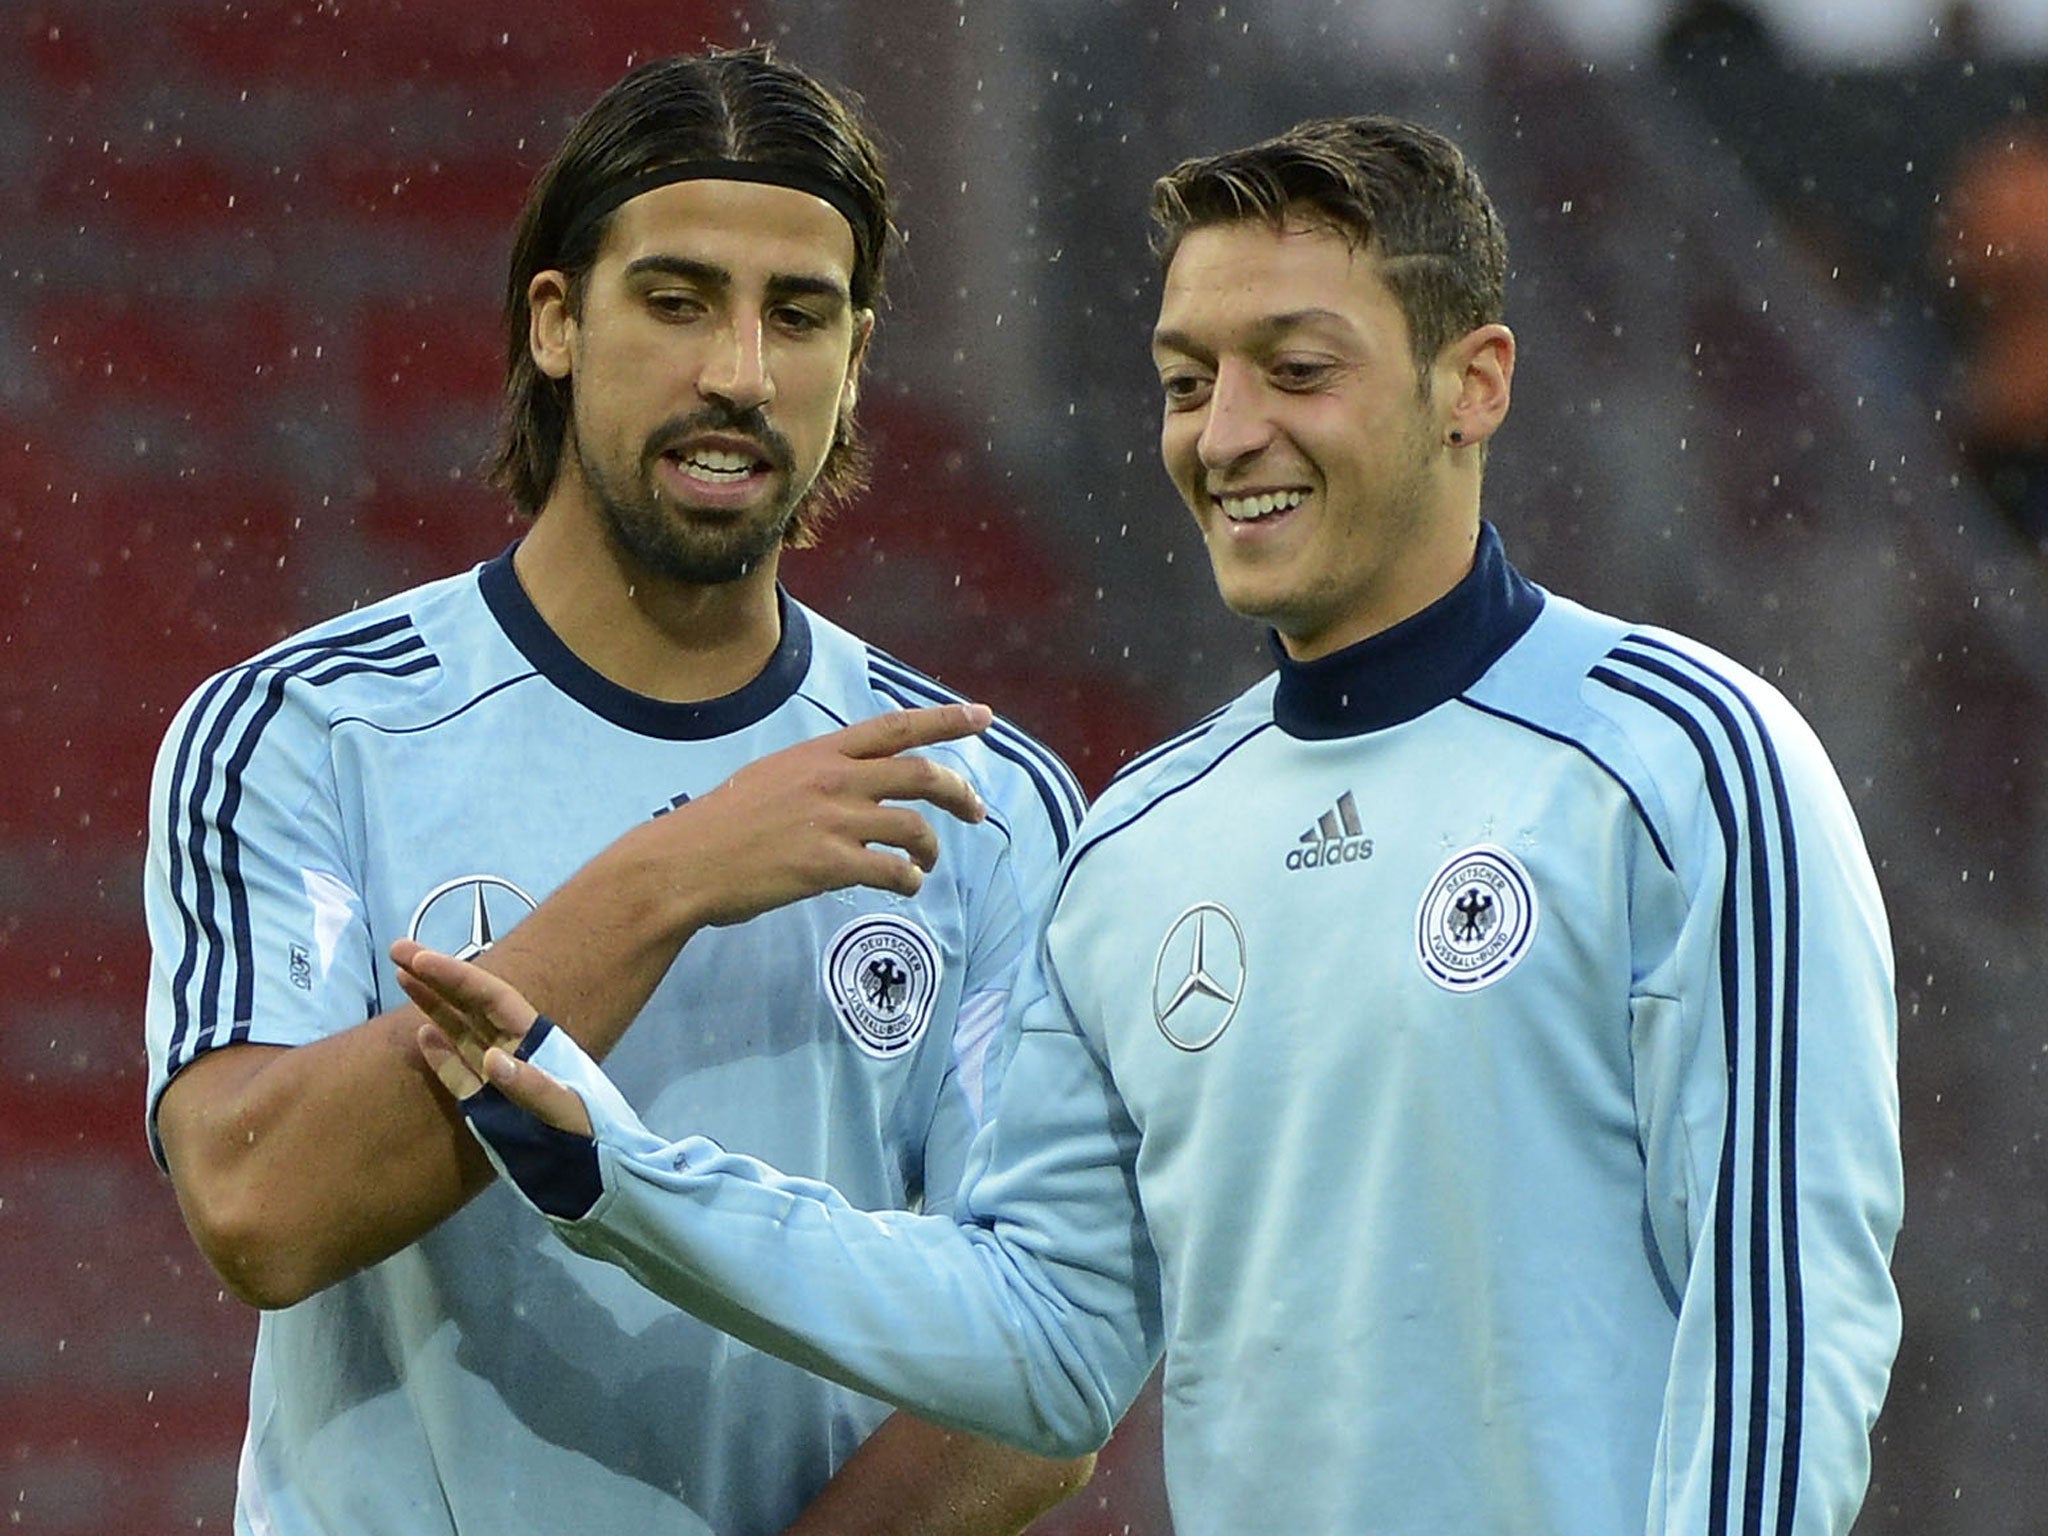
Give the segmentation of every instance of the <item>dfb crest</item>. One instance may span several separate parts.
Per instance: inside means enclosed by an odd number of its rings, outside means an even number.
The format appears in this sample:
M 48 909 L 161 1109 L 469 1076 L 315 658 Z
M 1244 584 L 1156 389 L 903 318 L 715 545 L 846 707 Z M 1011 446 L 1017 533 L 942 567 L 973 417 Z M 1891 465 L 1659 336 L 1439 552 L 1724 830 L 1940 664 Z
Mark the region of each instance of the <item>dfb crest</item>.
M 905 1054 L 915 1046 L 930 1022 L 942 975 L 941 953 L 932 937 L 919 925 L 890 914 L 870 914 L 850 921 L 830 940 L 823 958 L 821 979 L 842 1026 L 864 1053 L 883 1060 Z
M 1527 951 L 1537 926 L 1538 907 L 1534 885 L 1521 863 L 1502 848 L 1475 845 L 1455 855 L 1440 868 L 1423 897 L 1417 915 L 1418 959 L 1431 980 L 1450 991 L 1471 991 L 1491 985 L 1511 971 Z

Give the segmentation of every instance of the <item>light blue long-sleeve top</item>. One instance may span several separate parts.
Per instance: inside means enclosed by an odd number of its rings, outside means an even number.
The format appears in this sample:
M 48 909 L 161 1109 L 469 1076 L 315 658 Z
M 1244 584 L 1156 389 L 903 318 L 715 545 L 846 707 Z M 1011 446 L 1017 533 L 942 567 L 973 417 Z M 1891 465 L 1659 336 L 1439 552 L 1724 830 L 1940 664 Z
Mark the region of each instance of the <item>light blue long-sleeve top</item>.
M 1266 1531 L 1499 1536 L 1810 1536 L 1847 1530 L 1858 1507 L 1901 1319 L 1887 1265 L 1902 1206 L 1890 945 L 1878 891 L 1852 811 L 1816 738 L 1775 689 L 1701 645 L 1591 613 L 1522 579 L 1486 528 L 1471 576 L 1430 610 L 1343 653 L 1279 672 L 1126 771 L 1084 820 L 1018 1006 L 1001 1114 L 977 1140 L 953 1218 L 872 1214 L 706 1138 L 651 1134 L 558 1032 L 534 1056 L 585 1092 L 598 1134 L 520 1170 L 570 1246 L 623 1266 L 662 1296 L 768 1349 L 938 1419 L 1061 1455 L 1100 1443 L 1164 1351 L 1166 1477 L 1180 1536 Z M 501 1154 L 520 1143 L 517 1118 L 480 1116 Z

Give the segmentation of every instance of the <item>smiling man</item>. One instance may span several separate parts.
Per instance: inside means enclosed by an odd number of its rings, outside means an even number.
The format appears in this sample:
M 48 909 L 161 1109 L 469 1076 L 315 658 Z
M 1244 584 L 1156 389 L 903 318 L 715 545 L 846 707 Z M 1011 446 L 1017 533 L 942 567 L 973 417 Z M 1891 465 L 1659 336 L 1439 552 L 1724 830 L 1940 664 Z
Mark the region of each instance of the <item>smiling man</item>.
M 1307 123 L 1268 142 L 1178 167 L 1154 192 L 1165 278 L 1155 337 L 1165 463 L 1203 534 L 1225 602 L 1273 628 L 1274 675 L 1126 770 L 1083 821 L 1021 999 L 1003 1114 L 983 1134 L 952 1220 L 871 1214 L 702 1136 L 668 1140 L 645 1127 L 591 1062 L 503 979 L 408 944 L 397 950 L 408 990 L 434 1018 L 421 1050 L 501 1161 L 533 1147 L 537 1125 L 500 1116 L 507 1097 L 558 1133 L 517 1179 L 566 1241 L 743 1336 L 945 1421 L 1055 1453 L 1098 1443 L 1164 1351 L 1166 1474 L 1179 1536 L 1273 1531 L 1421 1536 L 1840 1536 L 1856 1516 L 1901 1320 L 1887 1264 L 1902 1205 L 1891 962 L 1880 896 L 1848 803 L 1812 732 L 1768 684 L 1691 640 L 1593 613 L 1523 578 L 1480 513 L 1485 450 L 1510 409 L 1516 342 L 1502 321 L 1505 234 L 1457 147 L 1411 123 L 1361 118 Z
M 759 51 L 660 61 L 632 72 L 591 107 L 537 181 L 519 220 L 506 293 L 508 408 L 497 476 L 534 523 L 516 547 L 474 569 L 317 626 L 201 686 L 174 723 L 159 759 L 145 897 L 156 956 L 149 1000 L 150 1131 L 198 1244 L 232 1290 L 262 1308 L 234 1528 L 245 1536 L 554 1536 L 566 1532 L 998 1534 L 1017 1530 L 1087 1475 L 1087 1461 L 1047 1462 L 927 1425 L 744 1347 L 654 1301 L 609 1268 L 562 1252 L 488 1165 L 413 1050 L 420 1025 L 382 958 L 392 942 L 424 940 L 469 955 L 541 998 L 654 1125 L 739 1138 L 873 1206 L 949 1210 L 969 1142 L 994 1104 L 999 1020 L 1081 802 L 1070 775 L 1046 750 L 792 601 L 777 585 L 778 557 L 860 480 L 852 414 L 890 237 L 888 192 L 868 134 L 831 93 Z

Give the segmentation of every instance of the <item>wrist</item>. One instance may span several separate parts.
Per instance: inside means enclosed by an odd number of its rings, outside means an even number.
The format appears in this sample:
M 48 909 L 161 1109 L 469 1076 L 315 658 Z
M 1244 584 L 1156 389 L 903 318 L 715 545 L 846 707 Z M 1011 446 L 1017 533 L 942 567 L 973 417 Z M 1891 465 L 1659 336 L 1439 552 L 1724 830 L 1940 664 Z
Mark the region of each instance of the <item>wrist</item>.
M 717 887 L 705 879 L 703 862 L 678 845 L 670 813 L 636 829 L 614 845 L 612 852 L 624 856 L 619 893 L 627 911 L 633 912 L 662 943 L 679 947 L 698 931 L 716 922 Z

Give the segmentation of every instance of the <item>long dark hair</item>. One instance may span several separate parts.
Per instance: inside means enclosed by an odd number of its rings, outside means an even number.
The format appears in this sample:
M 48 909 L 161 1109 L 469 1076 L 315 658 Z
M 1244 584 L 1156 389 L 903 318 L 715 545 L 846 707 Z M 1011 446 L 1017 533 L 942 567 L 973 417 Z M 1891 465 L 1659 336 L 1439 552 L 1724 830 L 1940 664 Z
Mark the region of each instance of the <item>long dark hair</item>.
M 555 484 L 569 417 L 573 380 L 553 380 L 538 369 L 529 351 L 529 287 L 535 274 L 550 269 L 565 273 L 572 310 L 580 303 L 583 281 L 601 246 L 612 216 L 584 218 L 585 210 L 622 182 L 668 164 L 723 159 L 791 168 L 839 193 L 832 201 L 851 212 L 856 254 L 849 292 L 856 309 L 872 311 L 879 300 L 892 228 L 888 190 L 879 151 L 850 102 L 757 47 L 650 61 L 623 76 L 584 113 L 532 185 L 519 219 L 508 266 L 503 315 L 506 371 L 500 432 L 488 474 L 528 514 L 539 511 Z M 850 415 L 843 415 L 822 469 L 790 531 L 791 544 L 809 543 L 824 516 L 865 484 L 866 454 Z

